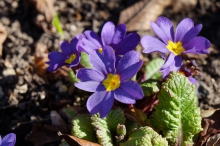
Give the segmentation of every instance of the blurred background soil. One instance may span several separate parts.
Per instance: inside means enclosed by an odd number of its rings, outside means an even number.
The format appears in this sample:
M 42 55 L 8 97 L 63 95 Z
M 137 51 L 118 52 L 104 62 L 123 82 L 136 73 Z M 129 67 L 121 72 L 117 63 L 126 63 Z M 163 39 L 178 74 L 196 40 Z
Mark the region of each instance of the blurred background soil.
M 51 113 L 56 111 L 60 114 L 64 106 L 69 105 L 85 108 L 85 98 L 89 95 L 85 95 L 76 89 L 68 77 L 68 69 L 64 68 L 54 73 L 45 72 L 46 67 L 44 63 L 47 59 L 48 52 L 55 51 L 60 51 L 59 44 L 64 38 L 57 33 L 51 24 L 51 20 L 56 11 L 60 19 L 64 33 L 65 39 L 68 41 L 85 30 L 92 29 L 99 34 L 103 24 L 107 21 L 112 21 L 117 25 L 121 20 L 120 15 L 126 9 L 135 5 L 141 1 L 135 0 L 57 0 L 53 3 L 52 0 L 0 0 L 0 34 L 0 56 L 2 56 L 0 60 L 0 134 L 4 135 L 10 132 L 16 133 L 17 137 L 16 145 L 22 146 L 29 145 L 34 145 L 28 137 L 31 133 L 34 126 L 38 123 L 51 123 Z M 192 18 L 196 24 L 203 23 L 203 29 L 199 35 L 203 36 L 209 39 L 212 45 L 209 49 L 211 55 L 187 55 L 183 57 L 186 59 L 195 59 L 201 71 L 201 75 L 196 77 L 198 81 L 197 90 L 199 105 L 202 109 L 214 109 L 219 108 L 220 104 L 220 49 L 220 0 L 175 0 L 171 2 L 167 0 L 170 4 L 162 4 L 161 13 L 152 17 L 156 19 L 157 15 L 162 15 L 168 17 L 172 21 L 175 26 L 185 17 Z M 126 22 L 130 27 L 134 26 L 132 20 L 137 19 L 143 21 L 143 17 L 137 18 L 138 12 L 133 16 L 127 16 Z M 138 11 L 142 11 L 149 8 L 146 6 L 152 1 L 161 2 L 156 0 L 143 1 Z M 152 31 L 148 29 L 144 30 L 136 30 L 141 36 L 146 35 L 155 35 Z M 158 57 L 157 53 L 150 55 L 144 55 L 144 60 L 148 62 L 152 58 Z M 45 144 L 50 146 L 59 145 L 60 140 L 55 140 Z M 142 25 L 149 25 L 149 21 L 145 21 Z M 136 47 L 141 49 L 141 46 Z

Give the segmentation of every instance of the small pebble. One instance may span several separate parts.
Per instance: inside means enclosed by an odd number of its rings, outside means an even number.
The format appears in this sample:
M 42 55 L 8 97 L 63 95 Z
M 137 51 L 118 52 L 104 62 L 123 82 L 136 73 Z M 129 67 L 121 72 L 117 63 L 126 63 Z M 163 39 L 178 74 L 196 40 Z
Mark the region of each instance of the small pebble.
M 77 29 L 76 25 L 72 24 L 70 27 L 70 28 L 72 31 L 76 31 Z
M 30 116 L 31 121 L 37 120 L 37 118 L 36 117 L 32 115 L 31 118 Z
M 24 71 L 22 69 L 18 68 L 16 68 L 16 71 L 18 75 L 23 75 L 24 73 Z
M 23 94 L 27 92 L 28 88 L 28 86 L 29 85 L 25 84 L 21 86 L 17 86 L 17 88 L 19 92 L 19 93 Z
M 14 8 L 17 8 L 18 6 L 18 2 L 14 1 L 12 4 L 13 9 Z
M 13 67 L 10 62 L 6 60 L 4 63 L 4 65 L 8 68 L 12 68 Z
M 10 20 L 6 17 L 3 17 L 2 20 L 2 24 L 7 26 L 8 25 L 10 24 Z
M 13 76 L 17 74 L 16 73 L 14 69 L 12 68 L 7 68 L 9 69 L 5 69 L 3 72 L 3 76 L 5 77 L 9 76 Z
M 55 83 L 55 87 L 57 88 L 61 86 L 63 84 L 61 80 L 59 80 L 59 81 Z
M 59 93 L 63 93 L 67 92 L 68 89 L 66 85 L 61 85 L 58 90 L 59 90 Z
M 43 91 L 40 95 L 40 99 L 43 100 L 45 99 L 46 95 L 45 91 Z
M 81 100 L 80 96 L 79 98 L 78 96 L 76 99 L 76 102 L 80 102 Z

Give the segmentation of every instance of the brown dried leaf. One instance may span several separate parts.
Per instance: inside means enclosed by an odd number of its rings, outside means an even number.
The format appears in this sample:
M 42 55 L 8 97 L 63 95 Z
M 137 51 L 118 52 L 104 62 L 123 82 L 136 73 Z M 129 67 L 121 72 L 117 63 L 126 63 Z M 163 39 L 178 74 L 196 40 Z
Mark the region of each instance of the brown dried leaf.
M 176 13 L 181 11 L 182 10 L 187 9 L 191 9 L 196 6 L 196 5 L 198 1 L 199 0 L 174 0 L 173 7 L 173 11 Z
M 44 16 L 45 16 L 46 20 L 46 21 L 50 23 L 54 17 L 55 13 L 54 4 L 54 0 L 26 0 L 27 3 L 35 8 L 37 12 L 38 12 Z
M 58 134 L 58 135 L 66 140 L 67 143 L 71 146 L 102 146 L 96 143 L 91 142 L 86 140 L 81 139 L 74 136 L 69 135 L 60 133 L 59 131 Z
M 68 77 L 68 74 L 71 69 L 66 67 L 67 66 L 64 66 L 60 68 L 55 72 L 57 73 L 52 76 L 47 76 L 46 72 L 47 72 L 46 70 L 49 65 L 45 63 L 49 61 L 48 56 L 48 47 L 45 45 L 41 43 L 37 43 L 35 47 L 34 62 L 35 60 L 35 68 L 37 72 L 37 74 L 42 75 L 40 76 L 46 77 L 46 76 L 50 78 L 57 78 L 61 76 L 66 77 Z
M 48 57 L 47 46 L 41 43 L 37 43 L 35 49 L 34 59 L 35 63 L 35 67 L 38 74 L 42 76 L 45 76 L 46 72 L 46 69 L 48 66 L 45 62 L 49 61 Z
M 60 76 L 66 77 L 70 78 L 68 77 L 69 71 L 72 69 L 67 67 L 67 66 L 63 66 L 57 70 L 55 76 L 55 78 L 61 77 Z
M 220 133 L 218 134 L 217 134 L 211 137 L 207 140 L 207 142 L 206 146 L 220 146 Z
M 81 21 L 83 17 L 82 16 L 78 11 L 76 14 L 77 20 Z
M 7 37 L 7 32 L 5 27 L 0 23 L 0 44 L 3 44 Z
M 166 7 L 171 6 L 172 6 L 172 8 L 175 13 L 179 12 L 184 9 L 190 9 L 193 7 L 195 7 L 198 1 L 196 0 L 151 0 L 153 1 L 147 0 L 143 0 L 139 2 L 138 2 L 135 4 L 122 11 L 120 15 L 119 22 L 120 23 L 126 23 L 128 31 L 147 30 L 151 29 L 150 28 L 150 21 L 155 21 L 159 15 L 161 15 Z
M 201 117 L 203 118 L 211 116 L 216 110 L 220 110 L 218 109 L 212 109 L 208 110 L 201 110 Z
M 209 137 L 218 133 L 220 133 L 220 119 L 219 121 L 220 114 L 220 110 L 218 110 L 214 112 L 215 113 L 210 116 L 211 117 L 203 118 L 202 121 L 202 126 L 203 130 L 204 131 L 200 132 L 198 141 L 196 145 L 197 146 L 201 146 L 206 143 Z
M 129 7 L 124 10 L 120 13 L 119 23 L 126 23 L 131 19 L 138 13 L 139 13 L 142 8 L 148 3 L 149 3 L 150 0 L 145 0 L 143 1 L 144 0 L 140 1 Z
M 166 7 L 171 5 L 173 0 L 165 0 L 167 1 L 161 0 L 153 0 L 151 1 L 147 0 L 143 0 L 134 5 L 131 6 L 121 12 L 119 20 L 119 23 L 126 23 L 128 32 L 129 31 L 145 30 L 149 30 L 150 28 L 150 21 L 155 21 L 159 15 L 161 15 Z
M 31 134 L 27 137 L 28 140 L 37 146 L 46 144 L 47 143 L 53 142 L 61 140 L 61 139 L 57 134 L 57 132 L 52 131 L 44 127 L 45 126 L 39 123 L 37 124 L 33 127 Z
M 41 43 L 37 43 L 35 47 L 35 52 L 34 56 L 35 66 L 37 73 L 42 76 L 46 76 L 46 72 L 47 72 L 46 70 L 49 65 L 45 63 L 49 61 L 48 56 L 48 50 L 47 46 Z M 62 66 L 64 67 L 59 68 L 53 76 L 49 76 L 49 77 L 56 78 L 61 77 L 59 76 L 68 77 L 68 74 L 71 69 L 66 67 L 67 66 Z
M 45 32 L 50 33 L 54 33 L 56 31 L 51 22 L 53 22 L 52 21 L 54 17 L 56 12 L 54 6 L 54 0 L 27 0 L 24 2 L 24 6 L 27 10 L 36 11 L 37 13 L 37 14 L 34 20 L 35 24 L 39 27 L 43 29 Z
M 2 50 L 3 46 L 2 46 L 7 37 L 7 32 L 4 26 L 0 23 L 0 60 L 2 56 Z

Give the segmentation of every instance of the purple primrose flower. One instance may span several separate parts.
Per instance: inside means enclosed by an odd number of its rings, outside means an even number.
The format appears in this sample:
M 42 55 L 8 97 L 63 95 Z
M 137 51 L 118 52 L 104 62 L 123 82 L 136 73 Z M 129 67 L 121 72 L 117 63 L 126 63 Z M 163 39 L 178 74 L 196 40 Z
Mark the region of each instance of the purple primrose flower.
M 84 32 L 85 37 L 80 41 L 80 45 L 81 49 L 88 53 L 94 50 L 98 50 L 101 53 L 103 50 L 104 46 L 108 45 L 112 47 L 113 48 L 116 55 L 123 55 L 128 52 L 134 49 L 140 41 L 140 36 L 136 33 L 131 33 L 127 35 L 126 34 L 126 26 L 123 24 L 119 24 L 116 28 L 115 25 L 111 22 L 106 22 L 103 27 L 101 33 L 101 39 L 95 32 L 91 30 L 88 30 Z
M 112 107 L 115 99 L 123 103 L 128 104 L 133 104 L 136 102 L 135 100 L 143 98 L 143 92 L 139 84 L 133 81 L 127 80 L 135 75 L 140 68 L 143 62 L 140 59 L 139 52 L 131 51 L 125 54 L 119 62 L 116 68 L 115 63 L 116 60 L 113 49 L 109 46 L 104 46 L 102 54 L 96 51 L 90 52 L 89 57 L 90 61 L 94 69 L 83 68 L 79 70 L 76 75 L 81 81 L 75 84 L 75 86 L 83 90 L 91 92 L 95 92 L 89 98 L 87 102 L 87 107 L 88 111 L 92 114 L 100 113 L 100 117 L 103 118 L 108 114 Z
M 0 146 L 14 146 L 16 141 L 16 135 L 14 133 L 10 133 L 8 134 L 2 139 L 0 135 Z
M 197 84 L 197 82 L 195 78 L 193 78 L 194 75 L 198 75 L 200 74 L 200 70 L 199 70 L 197 65 L 195 61 L 196 60 L 190 60 L 192 61 L 187 60 L 181 67 L 178 72 L 179 72 L 186 76 L 191 83 L 193 84 Z
M 46 63 L 50 65 L 49 66 L 47 69 L 48 71 L 52 72 L 65 65 L 66 65 L 70 68 L 78 65 L 80 60 L 81 55 L 79 51 L 78 50 L 78 43 L 79 39 L 77 38 L 73 38 L 69 44 L 67 41 L 63 41 L 60 45 L 62 52 L 52 52 L 48 54 L 49 61 Z
M 197 24 L 199 25 L 194 26 L 194 22 L 190 18 L 186 18 L 181 21 L 178 25 L 174 34 L 174 31 L 173 26 L 171 22 L 168 18 L 164 17 L 159 17 L 156 21 L 156 23 L 152 22 L 150 22 L 151 26 L 153 30 L 157 35 L 160 39 L 160 40 L 152 36 L 145 36 L 141 39 L 141 43 L 144 48 L 143 53 L 160 52 L 166 54 L 164 53 L 169 53 L 168 57 L 165 60 L 165 62 L 160 71 L 163 73 L 163 77 L 166 77 L 170 72 L 171 71 L 175 71 L 179 70 L 182 64 L 182 59 L 181 54 L 189 53 L 198 54 L 204 54 L 208 53 L 208 49 L 210 45 L 210 41 L 205 38 L 200 36 L 197 36 L 201 30 L 202 28 L 202 24 Z

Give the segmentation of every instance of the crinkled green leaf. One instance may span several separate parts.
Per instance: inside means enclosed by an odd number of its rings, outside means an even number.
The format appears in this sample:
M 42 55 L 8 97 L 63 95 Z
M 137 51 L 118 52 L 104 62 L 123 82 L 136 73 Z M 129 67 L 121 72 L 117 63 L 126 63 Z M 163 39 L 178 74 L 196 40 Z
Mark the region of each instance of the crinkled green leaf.
M 74 70 L 70 70 L 68 75 L 72 83 L 75 83 L 79 81 L 79 79 L 78 79 L 73 71 Z
M 99 144 L 103 145 L 104 146 L 113 146 L 112 137 L 109 129 L 108 126 L 106 119 L 107 118 L 101 119 L 99 114 L 94 114 L 96 115 L 92 115 L 91 119 L 92 121 L 92 125 L 96 131 L 96 135 L 98 139 Z
M 159 92 L 160 88 L 160 85 L 158 81 L 154 80 L 149 80 L 147 81 L 146 81 L 142 83 L 141 82 L 141 87 L 143 91 L 145 96 L 151 96 L 151 95 L 156 93 Z
M 116 108 L 118 109 L 111 110 L 107 116 L 106 119 L 108 126 L 109 130 L 114 131 L 116 131 L 118 124 L 125 124 L 125 120 L 124 113 L 120 108 Z
M 116 109 L 112 110 L 111 110 L 107 116 L 103 119 L 100 118 L 99 114 L 96 114 L 91 117 L 92 123 L 92 125 L 96 131 L 96 134 L 99 141 L 99 144 L 106 146 L 106 145 L 109 146 L 113 145 L 112 138 L 116 132 L 118 124 L 124 124 L 125 122 L 124 112 L 119 108 Z
M 150 78 L 154 77 L 154 79 L 159 79 L 161 78 L 161 74 L 159 73 L 159 69 L 161 68 L 164 63 L 164 60 L 160 58 L 156 58 L 156 59 L 151 60 L 147 65 L 145 69 L 146 71 L 146 80 L 150 79 Z
M 175 145 L 176 144 L 180 146 L 192 145 L 193 143 L 192 139 L 194 135 L 198 133 L 202 130 L 201 125 L 201 121 L 200 110 L 197 106 L 197 99 L 194 85 L 183 75 L 179 73 L 171 73 L 170 75 L 162 85 L 161 90 L 158 95 L 159 104 L 154 106 L 155 110 L 156 110 L 152 116 L 150 120 L 153 127 L 159 131 L 162 131 L 164 135 L 171 145 Z
M 87 68 L 92 68 L 92 67 L 89 60 L 88 54 L 87 54 L 83 52 L 81 52 L 81 57 L 80 64 Z
M 146 126 L 147 127 L 142 127 L 132 132 L 129 136 L 128 140 L 122 143 L 120 143 L 120 146 L 168 146 L 168 143 L 165 138 L 162 138 L 161 135 L 160 135 L 155 131 L 151 128 Z
M 80 138 L 93 142 L 97 142 L 96 134 L 91 124 L 92 121 L 91 121 L 90 117 L 89 117 L 85 115 L 78 115 L 78 116 L 74 118 L 72 122 L 73 124 L 72 130 L 72 134 L 77 137 Z
M 59 17 L 57 13 L 56 13 L 52 21 L 53 27 L 54 25 L 57 31 L 60 35 L 63 35 L 63 31 Z
M 139 127 L 139 124 L 137 122 L 127 119 L 126 120 L 126 124 L 125 122 L 126 128 L 126 130 L 129 135 L 131 133 Z
M 159 72 L 157 72 L 151 76 L 151 79 L 160 80 L 161 82 L 162 78 L 162 73 L 158 71 Z

